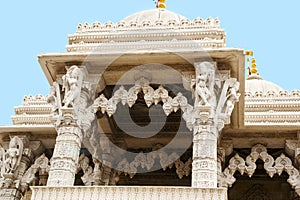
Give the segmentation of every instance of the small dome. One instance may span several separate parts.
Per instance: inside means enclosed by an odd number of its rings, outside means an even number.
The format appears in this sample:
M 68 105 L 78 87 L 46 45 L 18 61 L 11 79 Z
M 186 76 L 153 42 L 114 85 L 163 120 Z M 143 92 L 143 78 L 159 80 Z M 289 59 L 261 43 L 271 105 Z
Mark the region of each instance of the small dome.
M 267 81 L 262 79 L 260 76 L 256 75 L 250 75 L 250 76 L 245 82 L 245 92 L 246 94 L 249 93 L 253 95 L 257 95 L 260 94 L 264 95 L 272 93 L 278 94 L 282 91 L 286 91 L 284 89 L 272 82 Z
M 188 20 L 187 18 L 183 16 L 165 9 L 154 9 L 152 10 L 147 10 L 136 13 L 131 15 L 127 17 L 122 20 L 123 21 L 127 24 L 129 24 L 133 22 L 136 22 L 137 24 L 141 24 L 144 22 L 150 22 L 150 23 L 155 25 L 157 21 L 158 22 L 161 22 L 165 24 L 167 24 L 170 22 L 174 22 L 174 21 L 178 24 L 182 23 L 181 22 L 181 20 Z

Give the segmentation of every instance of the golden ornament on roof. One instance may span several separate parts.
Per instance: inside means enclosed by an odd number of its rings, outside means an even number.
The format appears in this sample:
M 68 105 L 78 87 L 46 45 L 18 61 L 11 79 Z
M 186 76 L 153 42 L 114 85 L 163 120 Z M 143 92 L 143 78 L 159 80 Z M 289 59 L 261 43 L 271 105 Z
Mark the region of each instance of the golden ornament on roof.
M 251 74 L 258 74 L 258 71 L 256 63 L 256 59 L 254 58 L 252 58 L 252 63 L 251 68 L 250 72 L 251 70 Z
M 166 3 L 165 5 L 166 0 L 159 0 L 158 3 L 157 8 L 166 8 Z

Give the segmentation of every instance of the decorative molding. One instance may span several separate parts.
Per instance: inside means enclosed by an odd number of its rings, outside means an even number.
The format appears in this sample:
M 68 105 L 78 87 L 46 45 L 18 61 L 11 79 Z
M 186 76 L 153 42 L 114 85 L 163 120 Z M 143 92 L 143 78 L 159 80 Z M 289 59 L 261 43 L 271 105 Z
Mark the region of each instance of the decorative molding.
M 264 93 L 262 92 L 256 92 L 255 94 L 248 92 L 245 93 L 245 125 L 250 126 L 258 125 L 259 126 L 273 126 L 271 125 L 280 126 L 296 126 L 300 125 L 300 90 L 293 90 L 292 92 L 282 91 L 277 92 L 269 91 Z
M 67 45 L 67 52 L 98 51 L 106 51 L 111 50 L 116 51 L 121 51 L 133 49 L 147 49 L 151 48 L 160 49 L 173 49 L 184 48 L 189 49 L 198 48 L 221 48 L 226 46 L 226 34 L 224 30 L 220 28 L 220 21 L 216 17 L 215 19 L 209 18 L 205 19 L 197 18 L 192 21 L 186 19 L 179 20 L 167 20 L 147 21 L 149 20 L 139 22 L 133 21 L 130 22 L 122 21 L 116 24 L 109 22 L 102 24 L 99 21 L 92 24 L 85 23 L 83 24 L 79 24 L 75 34 L 69 35 L 69 45 Z M 129 33 L 131 37 L 127 37 Z
M 85 23 L 83 24 L 79 23 L 77 29 L 76 33 L 80 36 L 80 33 L 85 33 L 89 32 L 93 33 L 98 32 L 105 32 L 109 30 L 113 30 L 118 29 L 123 31 L 132 28 L 132 30 L 136 29 L 137 30 L 141 29 L 145 29 L 145 23 L 149 23 L 149 27 L 150 26 L 155 27 L 159 27 L 164 26 L 163 30 L 164 29 L 169 27 L 173 29 L 175 28 L 179 29 L 184 27 L 179 25 L 185 25 L 183 26 L 187 29 L 192 29 L 192 30 L 196 28 L 209 29 L 216 29 L 220 28 L 220 20 L 217 18 L 212 19 L 212 18 L 203 19 L 199 17 L 198 17 L 191 21 L 188 19 L 182 19 L 180 22 L 172 20 L 164 21 L 155 21 L 151 22 L 145 21 L 138 23 L 134 21 L 129 22 L 121 21 L 115 24 L 112 22 L 107 22 L 103 24 L 99 22 L 95 22 L 91 24 Z

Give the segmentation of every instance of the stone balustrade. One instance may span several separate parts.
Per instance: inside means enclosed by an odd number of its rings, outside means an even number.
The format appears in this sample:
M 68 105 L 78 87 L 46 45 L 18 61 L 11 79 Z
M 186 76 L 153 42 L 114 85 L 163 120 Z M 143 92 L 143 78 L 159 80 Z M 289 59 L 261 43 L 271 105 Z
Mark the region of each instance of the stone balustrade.
M 32 188 L 31 186 L 32 194 L 31 200 L 66 200 L 70 199 L 75 200 L 92 200 L 96 199 L 115 200 L 144 200 L 142 199 L 151 200 L 178 200 L 182 199 L 197 200 L 227 200 L 227 189 L 223 188 L 212 188 L 208 189 L 204 188 L 180 187 L 148 186 L 102 186 L 88 187 L 84 186 L 72 187 L 47 187 L 33 186 Z

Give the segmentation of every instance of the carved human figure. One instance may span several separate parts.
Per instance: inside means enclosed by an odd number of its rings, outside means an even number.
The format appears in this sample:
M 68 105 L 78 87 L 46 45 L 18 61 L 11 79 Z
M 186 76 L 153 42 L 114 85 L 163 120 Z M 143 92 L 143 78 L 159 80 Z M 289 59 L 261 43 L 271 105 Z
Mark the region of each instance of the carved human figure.
M 9 144 L 9 148 L 6 153 L 4 162 L 5 168 L 5 173 L 10 173 L 8 174 L 14 173 L 20 161 L 22 149 L 22 144 L 21 140 L 17 137 L 13 137 L 10 142 Z
M 85 186 L 91 185 L 91 175 L 93 171 L 92 167 L 89 166 L 89 158 L 87 157 L 83 154 L 80 157 L 80 162 L 79 160 L 80 166 L 84 174 L 81 178 Z
M 230 115 L 231 115 L 232 111 L 233 111 L 235 102 L 237 102 L 238 101 L 241 94 L 239 93 L 238 92 L 240 85 L 241 84 L 237 81 L 235 81 L 230 87 L 228 90 L 228 94 L 226 98 L 227 99 L 226 104 L 225 114 Z
M 50 88 L 50 92 L 47 98 L 47 102 L 51 104 L 52 106 L 52 115 L 54 116 L 59 113 L 58 112 L 59 107 L 58 104 L 57 95 L 56 88 L 57 84 L 55 81 L 52 86 Z
M 203 106 L 210 106 L 214 104 L 214 96 L 213 92 L 214 82 L 214 75 L 215 71 L 214 66 L 212 63 L 206 62 L 202 62 L 196 66 L 196 78 L 192 80 L 191 84 L 191 88 L 193 93 L 195 97 L 195 102 L 194 106 L 196 107 Z
M 207 87 L 206 83 L 207 81 L 207 74 L 201 74 L 197 77 L 196 78 L 196 86 L 195 84 L 196 99 L 195 103 L 197 103 L 198 104 L 194 106 L 203 106 L 201 105 L 209 106 L 209 102 L 208 101 L 211 96 L 211 94 Z
M 73 107 L 74 105 L 74 101 L 79 97 L 80 93 L 80 86 L 82 79 L 83 74 L 82 73 L 80 69 L 75 65 L 73 65 L 68 69 L 66 74 L 62 77 L 63 81 L 63 90 L 65 91 L 65 95 L 63 100 L 64 106 L 65 107 Z

